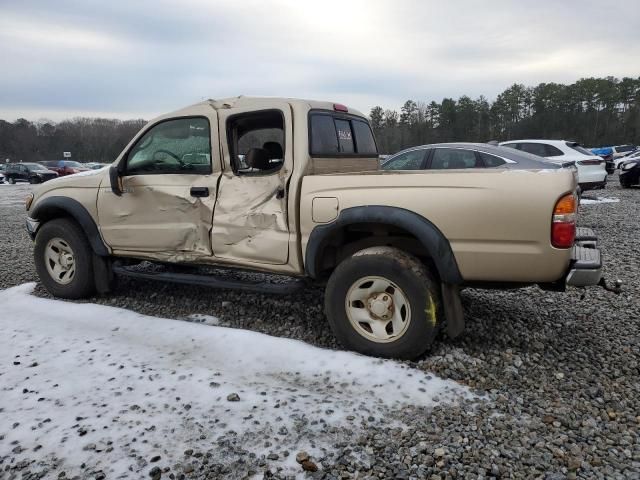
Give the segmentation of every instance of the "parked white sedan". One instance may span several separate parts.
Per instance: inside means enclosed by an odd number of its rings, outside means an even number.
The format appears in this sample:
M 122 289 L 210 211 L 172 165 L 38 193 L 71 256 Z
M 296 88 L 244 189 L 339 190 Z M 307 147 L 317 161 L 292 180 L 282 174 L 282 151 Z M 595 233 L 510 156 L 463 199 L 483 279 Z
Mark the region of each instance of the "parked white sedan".
M 574 162 L 578 172 L 578 181 L 582 191 L 587 190 L 600 188 L 604 188 L 607 179 L 606 164 L 605 160 L 586 149 L 576 142 L 563 140 L 528 139 L 526 140 L 512 140 L 500 143 L 500 145 L 524 151 L 542 157 L 548 161 L 557 164 L 563 164 L 569 162 Z

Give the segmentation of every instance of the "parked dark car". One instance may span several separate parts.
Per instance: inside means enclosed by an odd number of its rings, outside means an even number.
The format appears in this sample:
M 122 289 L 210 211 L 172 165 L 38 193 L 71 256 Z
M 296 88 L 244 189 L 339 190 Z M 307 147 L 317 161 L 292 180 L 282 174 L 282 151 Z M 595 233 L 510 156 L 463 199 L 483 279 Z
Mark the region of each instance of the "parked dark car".
M 43 165 L 49 169 L 57 172 L 59 176 L 64 176 L 89 170 L 82 164 L 76 161 L 62 160 L 57 161 L 43 161 L 39 164 Z
M 628 188 L 634 185 L 640 185 L 640 159 L 631 159 L 624 162 L 620 164 L 620 173 L 619 177 L 620 183 L 623 188 Z
M 7 180 L 10 184 L 14 184 L 18 181 L 25 181 L 31 183 L 41 183 L 58 177 L 58 174 L 37 163 L 14 163 L 12 164 L 8 164 L 4 173 Z

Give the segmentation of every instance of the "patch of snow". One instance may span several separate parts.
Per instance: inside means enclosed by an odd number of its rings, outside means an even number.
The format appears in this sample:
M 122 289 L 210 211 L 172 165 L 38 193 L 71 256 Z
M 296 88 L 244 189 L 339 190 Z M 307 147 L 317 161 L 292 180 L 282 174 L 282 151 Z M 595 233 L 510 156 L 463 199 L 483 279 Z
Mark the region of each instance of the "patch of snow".
M 53 456 L 59 459 L 55 471 L 65 470 L 68 478 L 82 473 L 81 464 L 103 471 L 108 478 L 144 478 L 153 465 L 174 467 L 186 448 L 214 453 L 211 462 L 228 463 L 233 455 L 255 467 L 260 457 L 275 452 L 280 456 L 277 463 L 290 473 L 302 472 L 294 460 L 296 452 L 304 449 L 317 459 L 332 451 L 341 440 L 352 440 L 372 423 L 387 425 L 406 404 L 425 408 L 462 402 L 472 403 L 476 398 L 468 388 L 392 361 L 371 358 L 347 352 L 322 349 L 298 341 L 268 336 L 260 333 L 147 316 L 119 308 L 38 298 L 32 295 L 33 283 L 0 291 L 0 377 L 2 381 L 0 389 L 0 452 L 10 452 L 17 441 L 24 451 L 13 456 L 17 460 L 35 457 L 50 467 Z M 146 464 L 153 455 L 161 455 L 161 463 Z M 236 392 L 240 401 L 227 401 L 227 397 Z
M 580 200 L 580 204 L 583 205 L 599 204 L 606 203 L 617 203 L 621 200 L 618 198 L 596 197 L 594 200 L 594 198 L 582 197 Z

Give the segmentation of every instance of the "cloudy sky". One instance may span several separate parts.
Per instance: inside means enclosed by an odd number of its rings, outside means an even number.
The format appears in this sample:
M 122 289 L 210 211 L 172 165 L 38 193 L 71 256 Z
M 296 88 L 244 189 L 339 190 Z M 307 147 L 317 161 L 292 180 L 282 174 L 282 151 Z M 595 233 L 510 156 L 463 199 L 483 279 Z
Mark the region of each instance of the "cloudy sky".
M 571 82 L 585 76 L 640 76 L 640 3 L 636 0 L 538 0 L 534 1 L 410 0 L 106 0 L 0 0 L 0 118 L 61 119 L 78 115 L 123 118 L 147 118 L 205 99 L 240 95 L 289 96 L 337 101 L 367 112 L 375 105 L 398 109 L 406 99 L 430 101 L 463 95 L 494 97 L 512 83 Z

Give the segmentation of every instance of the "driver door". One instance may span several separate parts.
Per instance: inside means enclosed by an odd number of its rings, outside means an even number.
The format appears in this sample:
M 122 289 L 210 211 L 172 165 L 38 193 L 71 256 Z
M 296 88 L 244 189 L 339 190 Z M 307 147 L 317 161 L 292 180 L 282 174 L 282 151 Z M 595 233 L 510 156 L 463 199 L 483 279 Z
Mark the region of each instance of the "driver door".
M 189 261 L 199 257 L 212 255 L 210 235 L 213 210 L 216 199 L 216 188 L 220 170 L 217 115 L 213 109 L 203 107 L 202 115 L 164 119 L 147 129 L 121 158 L 119 168 L 122 178 L 123 192 L 120 197 L 112 192 L 108 182 L 103 182 L 98 195 L 98 213 L 100 229 L 105 242 L 118 254 L 139 256 L 169 261 Z

